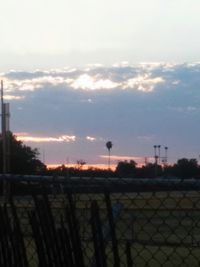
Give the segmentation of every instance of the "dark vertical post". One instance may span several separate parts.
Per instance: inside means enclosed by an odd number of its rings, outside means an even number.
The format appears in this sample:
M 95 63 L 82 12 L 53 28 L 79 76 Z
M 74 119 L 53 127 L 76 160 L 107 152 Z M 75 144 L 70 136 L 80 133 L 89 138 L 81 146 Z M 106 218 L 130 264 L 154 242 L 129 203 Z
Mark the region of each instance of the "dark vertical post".
M 115 226 L 113 215 L 112 209 L 110 196 L 109 193 L 105 193 L 105 199 L 108 215 L 108 219 L 110 228 L 110 232 L 112 243 L 112 249 L 114 258 L 114 262 L 113 266 L 116 267 L 120 267 L 120 260 L 118 247 L 118 243 L 116 235 Z
M 92 261 L 92 265 L 91 266 L 101 267 L 105 267 L 107 266 L 105 248 L 105 243 L 102 229 L 102 225 L 100 217 L 99 208 L 99 207 L 96 200 L 93 200 L 91 204 L 91 220 L 92 232 L 94 247 L 95 252 L 95 256 L 96 266 Z
M 6 174 L 10 172 L 10 141 L 9 122 L 9 115 L 10 117 L 9 110 L 9 103 L 4 103 L 4 99 L 3 82 L 1 79 L 1 112 L 2 118 L 1 118 L 2 138 L 2 144 L 3 152 L 2 150 L 3 158 L 3 174 Z M 10 192 L 10 185 L 8 181 L 6 180 L 5 179 L 3 186 L 3 193 L 6 201 L 7 200 L 8 200 Z
M 6 169 L 6 139 L 5 122 L 5 107 L 3 97 L 3 82 L 1 79 L 1 117 L 2 115 L 1 121 L 2 135 L 2 139 L 3 155 L 3 174 L 6 174 L 7 170 Z
M 1 120 L 2 138 L 2 152 L 3 160 L 2 158 L 3 164 L 3 170 L 2 168 L 3 174 L 5 174 L 7 173 L 6 163 L 7 159 L 6 139 L 6 135 L 5 118 L 5 106 L 3 98 L 3 82 L 1 79 Z M 3 194 L 5 198 L 5 202 L 7 199 L 7 182 L 5 179 L 3 182 Z
M 154 150 L 155 164 L 155 177 L 157 177 L 157 167 L 158 161 L 157 148 L 159 146 L 155 145 L 154 146 Z
M 158 145 L 158 164 L 160 164 L 160 160 L 161 154 L 160 153 L 161 145 Z
M 167 165 L 167 160 L 168 162 L 167 153 L 168 147 L 165 147 L 165 168 Z
M 66 207 L 66 215 L 69 226 L 70 236 L 71 234 L 72 246 L 73 251 L 74 249 L 75 265 L 77 267 L 84 267 L 84 259 L 83 255 L 81 239 L 79 231 L 79 224 L 76 215 L 76 210 L 74 201 L 72 197 L 72 194 L 69 193 L 67 194 L 69 206 L 68 210 Z
M 131 252 L 131 246 L 130 242 L 127 241 L 126 246 L 126 253 L 127 263 L 127 267 L 133 267 L 133 262 Z
M 6 169 L 7 173 L 10 173 L 10 135 L 11 137 L 10 132 L 10 107 L 9 103 L 6 103 L 4 104 L 5 108 L 4 106 L 5 112 L 5 127 L 6 143 Z
M 108 153 L 109 153 L 108 158 L 108 168 L 110 171 L 110 150 L 109 148 Z

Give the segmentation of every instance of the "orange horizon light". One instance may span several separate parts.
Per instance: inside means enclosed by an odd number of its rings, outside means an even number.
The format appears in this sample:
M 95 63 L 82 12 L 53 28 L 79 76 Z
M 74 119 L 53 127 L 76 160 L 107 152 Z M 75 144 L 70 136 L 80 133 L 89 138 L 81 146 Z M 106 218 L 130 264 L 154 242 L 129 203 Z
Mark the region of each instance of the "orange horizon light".
M 50 163 L 45 165 L 48 167 L 46 168 L 51 169 L 55 169 L 59 167 L 64 166 L 69 168 L 73 167 L 71 168 L 77 168 L 78 164 L 74 163 L 73 165 L 73 163 L 69 164 L 57 163 Z M 106 164 L 100 164 L 96 163 L 98 164 L 87 164 L 83 165 L 81 169 L 83 170 L 87 170 L 91 168 L 101 169 L 102 170 L 106 170 L 108 169 L 108 165 Z M 115 170 L 116 166 L 116 164 L 111 164 L 110 167 L 111 170 Z

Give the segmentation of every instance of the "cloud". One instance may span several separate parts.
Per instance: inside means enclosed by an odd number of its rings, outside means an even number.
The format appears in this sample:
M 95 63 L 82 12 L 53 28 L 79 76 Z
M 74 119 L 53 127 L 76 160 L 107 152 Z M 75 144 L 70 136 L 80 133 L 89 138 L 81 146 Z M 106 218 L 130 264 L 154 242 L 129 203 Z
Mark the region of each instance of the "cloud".
M 93 100 L 90 98 L 86 99 L 82 99 L 81 102 L 84 103 L 93 103 Z
M 110 160 L 115 162 L 118 161 L 116 162 L 123 161 L 129 161 L 133 160 L 134 161 L 140 166 L 144 165 L 147 159 L 149 163 L 150 162 L 154 160 L 153 157 L 150 157 L 146 158 L 148 157 L 136 156 L 132 156 L 116 155 L 111 155 L 110 158 Z M 100 155 L 100 158 L 107 159 L 110 157 L 107 155 Z
M 128 156 L 115 155 L 111 155 L 110 158 L 112 160 L 122 161 L 125 160 L 137 160 L 141 158 L 142 157 Z M 106 159 L 110 157 L 107 155 L 100 155 L 100 158 L 106 158 Z
M 62 88 L 88 91 L 122 89 L 133 89 L 145 92 L 152 92 L 156 85 L 166 82 L 162 76 L 156 76 L 151 72 L 155 69 L 151 67 L 144 67 L 143 65 L 131 66 L 126 62 L 112 67 L 105 67 L 97 65 L 91 65 L 90 68 L 84 69 L 59 69 L 43 70 L 45 71 L 38 70 L 30 72 L 20 71 L 11 71 L 6 73 L 2 73 L 5 79 L 6 90 L 9 92 L 13 92 L 42 90 L 45 86 L 58 87 L 62 87 Z M 160 68 L 165 68 L 167 67 L 161 64 Z
M 139 91 L 146 92 L 152 92 L 157 84 L 163 83 L 166 81 L 161 77 L 151 77 L 150 74 L 145 74 L 143 75 L 139 75 L 139 76 L 126 80 L 128 81 L 124 83 L 123 87 L 124 89 L 131 88 L 135 89 Z
M 4 99 L 7 100 L 21 100 L 25 98 L 25 96 L 21 96 L 9 95 L 4 95 Z
M 152 142 L 150 141 L 154 140 L 155 136 L 139 136 L 136 138 L 140 141 L 145 142 Z
M 188 112 L 194 112 L 198 110 L 199 110 L 199 108 L 192 106 L 188 106 L 187 109 Z
M 173 86 L 174 85 L 177 85 L 181 82 L 178 80 L 174 80 L 176 81 L 172 81 Z
M 162 72 L 170 71 L 174 71 L 178 64 L 174 63 L 166 62 L 141 62 L 140 65 L 143 69 L 149 71 L 149 72 L 153 71 L 162 70 Z
M 48 76 L 40 77 L 31 79 L 17 80 L 7 80 L 7 87 L 8 87 L 10 91 L 34 91 L 34 90 L 42 88 L 44 85 L 48 85 L 49 84 L 52 86 L 57 86 L 63 84 L 70 84 L 73 80 L 74 79 L 66 78 L 66 79 L 60 76 L 55 77 L 50 75 Z
M 186 155 L 193 157 L 198 154 L 200 126 L 199 122 L 200 110 L 199 106 L 200 100 L 200 63 L 184 64 L 162 63 L 131 65 L 127 63 L 114 66 L 85 66 L 88 68 L 66 69 L 56 69 L 28 71 L 12 71 L 1 74 L 4 81 L 6 101 L 11 101 L 11 131 L 19 133 L 19 137 L 32 145 L 42 146 L 44 142 L 52 162 L 55 157 L 62 161 L 66 156 L 66 152 L 75 159 L 80 158 L 97 162 L 106 158 L 99 158 L 99 154 L 103 155 L 105 151 L 105 140 L 110 140 L 114 143 L 113 154 L 130 155 L 134 153 L 141 155 L 152 155 L 154 143 L 169 146 L 170 156 L 178 155 L 184 150 Z M 64 137 L 66 132 L 72 139 Z M 28 132 L 24 136 L 19 132 Z M 63 142 L 68 142 L 67 146 L 63 146 Z M 59 152 L 55 150 L 59 146 Z
M 95 137 L 90 136 L 86 136 L 86 140 L 93 142 L 97 140 Z
M 119 84 L 108 79 L 98 79 L 87 74 L 81 74 L 72 84 L 71 82 L 71 87 L 75 89 L 92 90 L 110 89 L 111 89 L 115 88 L 119 86 Z
M 43 143 L 50 142 L 67 142 L 74 142 L 76 140 L 76 136 L 72 135 L 64 135 L 57 137 L 43 137 L 29 136 L 28 133 L 15 133 L 17 140 L 25 142 L 29 142 L 38 143 L 45 142 Z
M 198 113 L 200 112 L 200 108 L 196 106 L 174 106 L 172 107 L 168 107 L 169 110 L 180 113 Z

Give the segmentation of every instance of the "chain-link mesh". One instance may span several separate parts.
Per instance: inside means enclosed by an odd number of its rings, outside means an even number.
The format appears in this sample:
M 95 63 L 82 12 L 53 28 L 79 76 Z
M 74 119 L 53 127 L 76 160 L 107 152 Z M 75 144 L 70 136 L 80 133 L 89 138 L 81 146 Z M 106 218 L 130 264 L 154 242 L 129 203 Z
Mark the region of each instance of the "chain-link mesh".
M 32 267 L 41 266 L 59 267 L 64 266 L 87 266 L 91 267 L 98 266 L 136 266 L 140 267 L 147 266 L 182 266 L 200 266 L 200 181 L 191 179 L 184 180 L 176 179 L 170 180 L 164 179 L 149 179 L 83 178 L 7 177 L 11 185 L 10 198 L 5 200 L 3 196 L 1 200 L 0 221 L 0 262 L 1 266 L 28 266 Z

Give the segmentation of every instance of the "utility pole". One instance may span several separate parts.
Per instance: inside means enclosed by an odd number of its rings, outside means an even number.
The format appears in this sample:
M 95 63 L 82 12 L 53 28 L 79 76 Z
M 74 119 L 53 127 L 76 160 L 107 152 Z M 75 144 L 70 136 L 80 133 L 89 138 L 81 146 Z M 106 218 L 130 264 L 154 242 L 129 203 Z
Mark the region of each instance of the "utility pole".
M 4 89 L 3 82 L 1 79 L 1 119 L 2 137 L 2 142 L 3 166 L 3 173 L 4 175 L 9 173 L 10 171 L 10 141 L 9 116 L 10 118 L 9 109 L 9 103 L 4 103 Z M 9 186 L 7 181 L 5 180 L 3 188 L 3 192 L 5 197 L 7 198 L 9 193 Z
M 3 160 L 3 174 L 6 174 L 6 146 L 5 125 L 5 113 L 3 95 L 3 82 L 1 79 L 1 120 L 2 136 L 2 148 L 3 152 L 2 150 Z
M 10 118 L 9 109 L 9 103 L 4 103 L 4 93 L 3 82 L 1 79 L 1 110 L 2 118 L 1 122 L 2 126 L 2 136 L 3 154 L 3 174 L 6 174 L 10 172 L 10 153 L 9 130 L 10 132 L 9 125 L 9 116 Z

